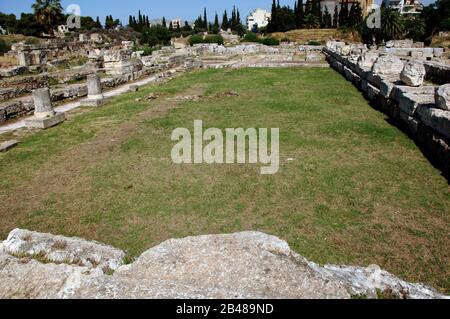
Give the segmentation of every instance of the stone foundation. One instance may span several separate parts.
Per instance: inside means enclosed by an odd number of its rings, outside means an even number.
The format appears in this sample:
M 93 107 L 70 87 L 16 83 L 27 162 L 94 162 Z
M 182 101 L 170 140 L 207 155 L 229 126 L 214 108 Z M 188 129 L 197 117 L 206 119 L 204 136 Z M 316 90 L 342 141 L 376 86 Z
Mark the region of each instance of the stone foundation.
M 418 87 L 407 86 L 400 81 L 400 75 L 397 69 L 387 65 L 376 65 L 382 58 L 373 61 L 367 65 L 362 64 L 363 57 L 372 51 L 362 50 L 361 56 L 355 58 L 347 54 L 342 54 L 340 48 L 346 44 L 333 42 L 328 44 L 324 51 L 330 66 L 361 90 L 374 107 L 388 115 L 398 126 L 406 131 L 416 142 L 433 164 L 440 168 L 448 178 L 450 174 L 450 111 L 438 109 L 435 100 L 435 92 L 437 86 L 429 83 Z M 437 63 L 430 63 L 424 62 L 426 73 L 424 78 L 438 80 L 443 83 L 450 74 L 448 66 Z M 388 73 L 379 74 L 379 68 Z M 401 63 L 407 62 L 400 59 Z

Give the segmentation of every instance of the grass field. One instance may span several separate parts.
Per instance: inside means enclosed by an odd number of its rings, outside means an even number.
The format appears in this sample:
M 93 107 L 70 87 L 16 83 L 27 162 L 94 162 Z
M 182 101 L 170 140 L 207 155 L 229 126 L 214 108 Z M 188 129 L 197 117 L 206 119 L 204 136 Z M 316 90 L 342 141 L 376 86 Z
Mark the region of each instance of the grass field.
M 315 262 L 363 265 L 377 264 L 407 280 L 424 282 L 449 293 L 450 187 L 439 171 L 433 168 L 409 138 L 387 122 L 384 115 L 372 109 L 357 90 L 332 69 L 310 68 L 273 69 L 208 70 L 191 73 L 160 86 L 149 86 L 138 92 L 117 97 L 104 107 L 93 110 L 80 110 L 61 126 L 33 134 L 24 133 L 21 145 L 5 154 L 0 154 L 0 234 L 3 238 L 14 227 L 97 240 L 124 249 L 133 257 L 168 238 L 211 233 L 226 233 L 247 230 L 259 230 L 287 240 L 293 249 Z M 202 119 L 205 127 L 280 128 L 280 172 L 270 176 L 260 175 L 260 165 L 174 165 L 170 159 L 172 129 L 179 127 L 192 128 L 194 119 Z M 197 102 L 181 100 L 176 97 L 203 93 L 203 98 Z M 135 100 L 157 91 L 163 96 L 153 101 Z M 219 93 L 232 90 L 238 92 L 239 96 L 226 97 Z M 4 140 L 12 136 L 0 136 Z

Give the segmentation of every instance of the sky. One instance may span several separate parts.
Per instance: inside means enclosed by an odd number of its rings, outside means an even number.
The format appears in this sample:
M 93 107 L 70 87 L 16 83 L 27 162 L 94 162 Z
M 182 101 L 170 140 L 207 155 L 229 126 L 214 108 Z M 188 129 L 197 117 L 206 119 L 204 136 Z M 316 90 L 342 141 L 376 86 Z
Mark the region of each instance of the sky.
M 151 19 L 161 18 L 163 15 L 168 19 L 180 18 L 183 20 L 193 21 L 203 12 L 203 8 L 206 7 L 208 11 L 209 20 L 212 20 L 216 11 L 219 15 L 219 19 L 226 8 L 229 14 L 234 4 L 239 9 L 243 20 L 253 9 L 260 8 L 270 10 L 272 2 L 272 0 L 164 0 L 78 0 L 62 0 L 63 8 L 67 8 L 70 4 L 76 4 L 80 6 L 81 10 L 81 15 L 94 17 L 99 16 L 102 22 L 105 20 L 105 16 L 111 14 L 115 18 L 119 18 L 125 25 L 128 21 L 128 15 L 137 15 L 139 9 Z M 31 6 L 34 0 L 0 0 L 0 12 L 11 14 L 12 13 L 19 17 L 21 12 L 31 12 Z M 280 0 L 281 5 L 289 5 L 293 7 L 295 0 Z M 421 0 L 426 5 L 435 1 L 433 0 Z M 379 4 L 382 0 L 375 0 Z

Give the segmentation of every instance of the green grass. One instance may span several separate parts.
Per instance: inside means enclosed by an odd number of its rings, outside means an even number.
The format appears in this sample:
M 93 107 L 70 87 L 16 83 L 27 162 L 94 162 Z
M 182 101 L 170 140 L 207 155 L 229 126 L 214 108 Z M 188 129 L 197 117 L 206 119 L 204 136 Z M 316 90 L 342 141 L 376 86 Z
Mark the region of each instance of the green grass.
M 3 238 L 15 227 L 98 240 L 126 250 L 131 258 L 169 238 L 203 234 L 256 230 L 275 235 L 288 241 L 293 249 L 315 262 L 363 265 L 376 264 L 407 280 L 424 282 L 449 293 L 449 236 L 450 188 L 444 177 L 429 163 L 410 139 L 396 128 L 387 123 L 384 115 L 372 109 L 357 90 L 331 69 L 311 68 L 273 69 L 208 70 L 191 73 L 161 86 L 150 86 L 139 92 L 117 97 L 104 107 L 73 116 L 70 121 L 47 131 L 25 136 L 19 146 L 5 154 L 0 154 L 0 234 Z M 192 128 L 194 119 L 202 119 L 205 127 L 280 128 L 281 167 L 278 175 L 260 176 L 260 165 L 174 165 L 170 158 L 172 129 L 179 127 Z M 187 95 L 194 92 L 206 95 L 200 102 L 180 102 L 177 106 L 170 98 L 178 94 Z M 162 98 L 149 102 L 136 102 L 136 98 L 155 91 L 163 93 Z M 218 93 L 231 90 L 239 93 L 238 97 L 219 97 Z

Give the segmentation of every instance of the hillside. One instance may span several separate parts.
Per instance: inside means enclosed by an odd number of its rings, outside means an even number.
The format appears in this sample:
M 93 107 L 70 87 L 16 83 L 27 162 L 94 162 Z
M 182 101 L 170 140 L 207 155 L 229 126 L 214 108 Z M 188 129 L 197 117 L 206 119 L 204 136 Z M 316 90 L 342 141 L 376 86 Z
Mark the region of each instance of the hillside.
M 316 41 L 324 43 L 331 38 L 339 40 L 343 40 L 349 42 L 359 42 L 359 34 L 350 32 L 344 32 L 340 30 L 334 29 L 298 29 L 282 33 L 283 32 L 272 33 L 271 36 L 279 40 L 288 39 L 291 41 L 305 44 L 309 41 Z

